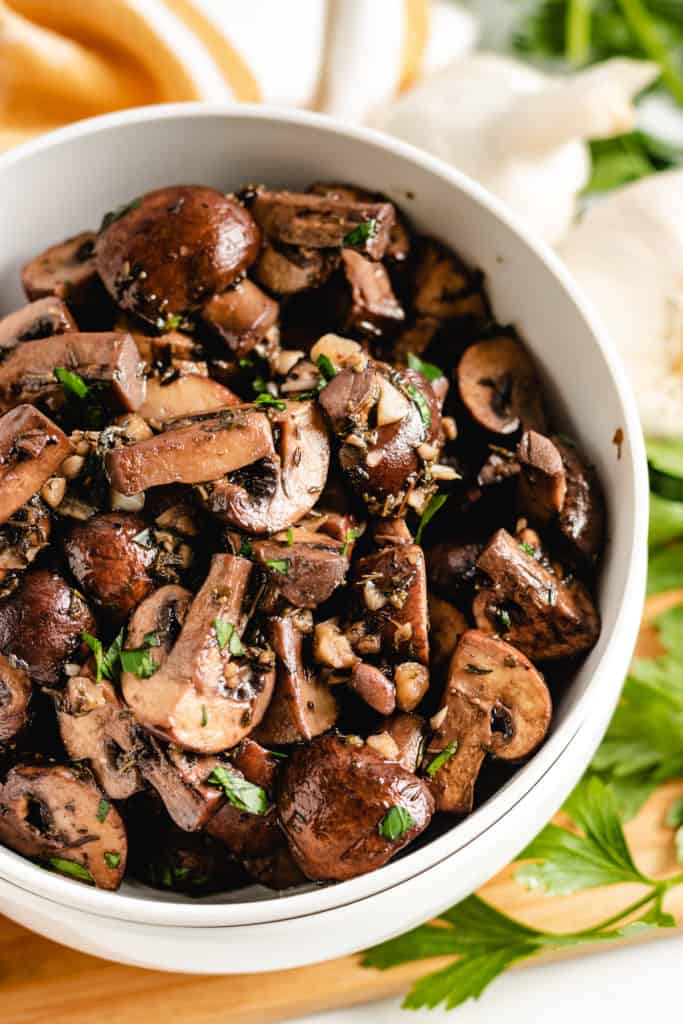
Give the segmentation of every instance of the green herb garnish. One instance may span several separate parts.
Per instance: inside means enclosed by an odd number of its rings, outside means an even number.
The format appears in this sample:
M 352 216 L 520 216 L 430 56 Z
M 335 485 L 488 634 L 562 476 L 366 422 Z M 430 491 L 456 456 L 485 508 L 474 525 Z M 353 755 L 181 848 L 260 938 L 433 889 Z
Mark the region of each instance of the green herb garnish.
M 272 407 L 280 411 L 284 411 L 286 408 L 286 402 L 276 398 L 266 391 L 258 394 L 253 404 L 260 406 L 267 406 Z
M 405 385 L 406 392 L 417 407 L 419 413 L 425 427 L 429 427 L 432 419 L 429 403 L 420 390 L 411 383 Z
M 142 198 L 138 197 L 131 201 L 118 207 L 113 210 L 106 213 L 103 218 L 100 227 L 100 232 L 104 230 L 111 224 L 123 217 L 127 213 L 140 207 Z
M 48 860 L 49 866 L 57 872 L 66 876 L 91 885 L 95 885 L 95 881 L 89 870 L 79 863 L 71 860 L 59 857 L 53 857 Z
M 361 246 L 376 236 L 378 228 L 376 219 L 369 219 L 361 223 L 344 236 L 342 241 L 342 245 L 347 247 L 356 246 Z
M 178 314 L 168 314 L 165 318 L 159 317 L 156 321 L 156 326 L 158 330 L 165 333 L 168 332 L 177 331 L 183 323 L 183 317 Z
M 132 537 L 132 541 L 137 545 L 147 549 L 151 548 L 153 545 L 150 528 L 145 528 Z
M 206 727 L 208 723 L 208 713 L 206 705 L 203 704 L 201 707 L 201 719 L 200 724 L 202 728 Z
M 328 356 L 321 354 L 316 361 L 316 365 L 322 375 L 326 381 L 330 381 L 337 375 L 337 371 Z
M 484 675 L 491 674 L 493 670 L 491 669 L 485 668 L 473 663 L 469 663 L 465 665 L 465 671 L 471 674 Z
M 108 800 L 102 798 L 99 802 L 98 809 L 96 817 L 101 824 L 106 818 L 111 806 Z
M 456 739 L 450 743 L 431 760 L 429 764 L 425 769 L 425 773 L 432 779 L 440 768 L 450 760 L 456 754 L 458 747 L 458 740 Z
M 351 528 L 346 531 L 344 544 L 341 553 L 343 557 L 347 557 L 351 543 L 361 535 L 361 531 L 359 529 Z
M 56 367 L 53 372 L 56 379 L 62 387 L 64 392 L 67 397 L 75 397 L 82 400 L 87 398 L 91 394 L 91 389 L 84 379 L 78 374 L 63 367 Z
M 121 858 L 119 853 L 114 852 L 106 851 L 103 856 L 104 860 L 106 864 L 109 868 L 114 869 L 119 867 Z
M 291 526 L 287 528 L 286 535 L 287 545 L 292 546 L 294 541 L 293 540 L 293 531 Z
M 234 771 L 223 765 L 216 765 L 206 781 L 211 785 L 222 788 L 229 802 L 238 809 L 261 815 L 266 814 L 268 807 L 267 795 L 264 789 L 250 782 Z
M 505 608 L 496 607 L 494 610 L 495 617 L 502 632 L 508 632 L 511 627 L 511 617 L 509 612 Z
M 287 575 L 289 568 L 289 560 L 285 559 L 271 559 L 264 562 L 267 567 L 280 574 Z
M 416 534 L 415 539 L 416 545 L 421 543 L 423 531 L 432 519 L 443 506 L 448 499 L 448 495 L 442 493 L 433 495 L 430 499 L 421 517 Z
M 224 650 L 227 646 L 231 654 L 236 657 L 241 656 L 244 652 L 240 638 L 233 623 L 217 617 L 214 622 L 219 649 Z
M 241 538 L 239 554 L 242 557 L 248 558 L 252 556 L 253 551 L 251 542 L 249 538 Z
M 151 678 L 159 668 L 158 667 L 148 647 L 130 650 L 122 650 L 120 656 L 121 665 L 124 671 L 143 679 Z
M 524 542 L 519 542 L 519 546 L 525 553 L 531 557 L 536 558 L 536 552 L 534 548 L 530 545 Z
M 427 381 L 431 382 L 437 379 L 445 376 L 444 372 L 436 365 L 424 361 L 411 352 L 407 357 L 407 363 L 410 368 L 419 372 Z
M 402 838 L 416 823 L 414 819 L 408 811 L 401 805 L 393 805 L 380 821 L 378 825 L 378 831 L 381 836 L 395 842 Z
M 123 638 L 123 630 L 121 630 L 105 653 L 101 640 L 86 632 L 81 634 L 83 640 L 94 654 L 96 666 L 96 682 L 100 682 L 103 677 L 111 681 L 116 681 L 118 677 L 118 665 Z

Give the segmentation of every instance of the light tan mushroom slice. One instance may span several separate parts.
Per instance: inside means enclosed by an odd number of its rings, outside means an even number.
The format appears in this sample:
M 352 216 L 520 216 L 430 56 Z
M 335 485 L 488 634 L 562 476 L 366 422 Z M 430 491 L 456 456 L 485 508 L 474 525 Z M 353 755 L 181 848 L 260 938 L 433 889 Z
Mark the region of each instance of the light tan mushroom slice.
M 520 342 L 510 336 L 499 336 L 474 343 L 465 350 L 457 369 L 457 381 L 461 399 L 475 421 L 482 427 L 494 433 L 507 435 L 516 431 L 521 427 L 534 429 L 542 433 L 545 428 L 545 417 L 542 404 L 540 383 L 531 357 Z
M 37 300 L 0 319 L 0 355 L 4 357 L 12 350 L 24 342 L 60 334 L 79 331 L 77 325 L 65 303 L 56 297 L 48 296 Z
M 425 561 L 422 548 L 411 543 L 386 548 L 358 560 L 354 567 L 354 585 L 356 601 L 370 634 L 377 633 L 381 636 L 383 653 L 397 661 L 416 660 L 426 665 L 429 661 L 429 625 Z
M 474 786 L 486 753 L 505 761 L 514 761 L 530 755 L 543 741 L 550 723 L 552 708 L 550 695 L 542 676 L 519 650 L 478 630 L 469 630 L 462 637 L 452 657 L 448 678 L 439 711 L 432 721 L 436 726 L 422 762 L 439 811 L 468 814 L 472 807 Z
M 98 386 L 98 400 L 105 401 L 121 411 L 134 411 L 144 402 L 146 387 L 143 365 L 131 334 L 112 332 L 63 334 L 24 343 L 16 348 L 0 365 L 0 407 L 7 410 L 21 403 L 47 399 L 62 393 L 62 385 L 54 374 L 56 370 L 63 369 L 78 375 L 86 384 Z
M 253 535 L 277 532 L 297 522 L 307 514 L 316 503 L 326 483 L 330 456 L 328 437 L 321 411 L 315 401 L 287 402 L 285 409 L 271 412 L 273 429 L 278 436 L 277 453 L 252 453 L 251 468 L 246 468 L 232 478 L 215 479 L 198 490 L 207 509 L 228 525 Z
M 4 522 L 29 500 L 57 470 L 65 458 L 71 451 L 71 443 L 62 431 L 49 419 L 31 405 L 20 405 L 0 418 L 0 523 Z
M 274 672 L 269 665 L 250 660 L 240 641 L 248 619 L 247 596 L 253 565 L 247 560 L 224 553 L 213 556 L 208 576 L 192 603 L 179 635 L 168 656 L 155 672 L 145 656 L 154 658 L 154 646 L 146 648 L 135 647 L 141 631 L 137 620 L 140 610 L 134 615 L 125 648 L 141 650 L 140 676 L 125 670 L 121 681 L 124 698 L 141 725 L 182 747 L 202 753 L 214 753 L 233 747 L 261 720 L 270 699 L 274 683 Z
M 219 382 L 192 372 L 167 382 L 153 378 L 147 380 L 147 397 L 137 412 L 146 420 L 162 423 L 176 418 L 190 416 L 194 414 L 211 412 L 240 403 L 239 397 Z
M 122 494 L 131 495 L 153 486 L 175 483 L 193 484 L 212 480 L 274 453 L 271 428 L 267 415 L 263 411 L 237 405 L 219 412 L 192 417 L 192 423 L 171 423 L 163 433 L 137 443 L 107 452 L 105 463 L 113 487 Z
M 26 724 L 28 717 L 28 706 L 32 691 L 32 684 L 27 672 L 20 662 L 13 658 L 0 655 L 0 743 L 5 743 L 13 738 Z
M 277 657 L 277 681 L 274 695 L 262 721 L 252 734 L 254 739 L 267 746 L 307 741 L 331 728 L 338 714 L 336 701 L 328 686 L 318 679 L 304 664 L 302 635 L 290 617 L 273 619 L 271 627 L 271 641 Z
M 408 771 L 416 772 L 420 762 L 424 744 L 424 733 L 425 721 L 421 716 L 411 713 L 397 712 L 383 723 L 384 729 L 396 745 L 397 751 L 396 759 Z
M 54 870 L 67 876 L 101 888 L 113 890 L 119 887 L 126 866 L 127 840 L 123 823 L 116 809 L 112 805 L 102 814 L 102 793 L 86 769 L 52 764 L 44 765 L 21 764 L 12 768 L 0 790 L 0 804 L 4 808 L 0 820 L 0 842 L 19 853 L 48 865 Z
M 173 745 L 164 747 L 151 736 L 140 759 L 141 771 L 146 781 L 156 790 L 173 822 L 185 832 L 194 832 L 203 828 L 226 800 L 221 789 L 207 783 L 207 779 L 219 762 L 215 757 L 190 755 Z
M 531 429 L 523 434 L 517 449 L 517 455 L 520 465 L 520 472 L 518 490 L 520 509 L 532 523 L 542 526 L 548 524 L 561 512 L 564 505 L 567 488 L 566 476 L 561 454 L 550 439 Z
M 585 586 L 578 580 L 563 581 L 524 549 L 509 533 L 502 529 L 496 532 L 478 559 L 477 567 L 491 579 L 491 586 L 479 592 L 473 603 L 473 614 L 477 627 L 484 632 L 501 634 L 535 661 L 551 660 L 575 655 L 590 649 L 596 642 L 600 633 L 600 619 L 591 596 Z

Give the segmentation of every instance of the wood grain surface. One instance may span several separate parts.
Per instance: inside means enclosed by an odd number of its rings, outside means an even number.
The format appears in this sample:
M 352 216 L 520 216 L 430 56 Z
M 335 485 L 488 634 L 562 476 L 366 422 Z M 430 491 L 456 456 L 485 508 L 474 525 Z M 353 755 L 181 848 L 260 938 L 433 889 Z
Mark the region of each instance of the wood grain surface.
M 118 965 L 63 948 L 0 917 L 0 1020 L 5 1024 L 146 1024 L 181 1021 L 185 1024 L 261 1024 L 298 1019 L 309 1013 L 377 999 L 402 992 L 412 979 L 439 965 L 437 961 L 426 961 L 383 973 L 361 968 L 355 956 L 310 967 L 256 976 L 207 977 L 192 975 L 174 975 Z M 638 896 L 639 887 L 631 885 L 582 892 L 564 897 L 551 897 L 525 891 L 514 879 L 510 866 L 481 889 L 483 898 L 527 923 L 563 933 L 585 927 L 615 912 Z M 680 870 L 675 861 L 672 830 L 665 825 L 665 814 L 673 799 L 683 795 L 683 780 L 661 786 L 626 830 L 638 864 L 648 875 L 665 876 Z M 683 600 L 682 591 L 648 600 L 639 645 L 639 653 L 656 653 L 657 639 L 649 625 L 653 617 Z M 671 891 L 665 905 L 683 929 L 683 888 Z M 591 946 L 567 952 L 550 956 L 590 955 Z M 629 941 L 652 941 L 641 937 Z

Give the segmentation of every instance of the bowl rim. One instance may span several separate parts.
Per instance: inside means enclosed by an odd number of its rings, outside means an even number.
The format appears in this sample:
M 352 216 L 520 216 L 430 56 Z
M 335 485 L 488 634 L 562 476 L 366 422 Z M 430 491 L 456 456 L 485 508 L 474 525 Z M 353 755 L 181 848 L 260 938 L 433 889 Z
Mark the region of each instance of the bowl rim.
M 629 558 L 629 584 L 621 598 L 613 629 L 589 685 L 572 710 L 535 755 L 507 783 L 470 816 L 424 846 L 367 875 L 311 891 L 239 903 L 179 902 L 138 897 L 83 886 L 44 869 L 0 846 L 0 877 L 16 887 L 60 905 L 134 924 L 189 928 L 214 928 L 264 925 L 320 914 L 371 898 L 439 867 L 472 844 L 521 805 L 542 778 L 558 764 L 586 720 L 587 705 L 595 703 L 597 692 L 603 701 L 615 703 L 626 673 L 639 626 L 646 580 L 649 489 L 644 441 L 634 396 L 612 340 L 565 265 L 546 243 L 535 237 L 501 201 L 457 169 L 411 145 L 370 128 L 347 124 L 324 114 L 266 105 L 223 103 L 174 103 L 134 108 L 80 121 L 33 139 L 0 156 L 0 175 L 15 165 L 80 138 L 147 122 L 210 118 L 285 123 L 367 144 L 410 161 L 469 197 L 503 223 L 554 276 L 576 308 L 611 376 L 621 407 L 624 429 L 629 442 L 624 455 L 629 460 L 632 476 L 633 528 Z

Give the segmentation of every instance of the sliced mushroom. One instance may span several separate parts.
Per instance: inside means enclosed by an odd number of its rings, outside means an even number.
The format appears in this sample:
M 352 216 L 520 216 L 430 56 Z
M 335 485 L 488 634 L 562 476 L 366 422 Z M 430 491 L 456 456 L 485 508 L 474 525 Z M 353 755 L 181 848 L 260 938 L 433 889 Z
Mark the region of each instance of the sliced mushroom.
M 0 606 L 0 650 L 7 656 L 14 656 L 26 664 L 31 680 L 43 685 L 54 686 L 59 682 L 63 664 L 73 656 L 81 645 L 83 631 L 94 632 L 95 621 L 84 599 L 59 573 L 45 569 L 34 570 L 25 574 L 18 588 Z
M 519 650 L 502 640 L 488 636 L 478 630 L 468 630 L 461 638 L 453 655 L 435 729 L 423 760 L 438 811 L 467 814 L 472 808 L 474 786 L 486 753 L 501 760 L 516 761 L 533 753 L 545 737 L 549 726 L 552 709 L 550 695 L 542 676 Z
M 382 193 L 372 192 L 354 185 L 317 182 L 309 186 L 308 192 L 330 198 L 355 202 L 369 202 L 380 203 L 391 202 Z M 390 230 L 390 237 L 385 254 L 386 258 L 397 263 L 403 263 L 408 258 L 411 248 L 410 234 L 407 225 L 394 207 L 396 219 Z
M 426 665 L 429 661 L 428 619 L 426 573 L 423 551 L 418 545 L 404 545 L 386 548 L 358 560 L 353 567 L 353 581 L 356 605 L 370 633 L 379 633 L 386 656 L 399 661 L 414 659 Z
M 372 709 L 385 716 L 392 714 L 396 705 L 396 689 L 393 682 L 377 667 L 359 660 L 352 669 L 349 681 L 349 687 Z
M 371 531 L 372 539 L 376 547 L 381 548 L 413 543 L 413 537 L 404 518 L 386 518 L 377 520 L 372 524 Z
M 207 832 L 226 846 L 233 855 L 239 858 L 259 858 L 272 856 L 277 849 L 285 845 L 285 839 L 280 829 L 275 811 L 271 809 L 268 813 L 258 814 L 247 812 L 227 803 L 211 818 L 206 827 Z
M 349 483 L 363 499 L 374 516 L 399 516 L 419 492 L 424 505 L 436 486 L 431 481 L 431 470 L 438 457 L 442 441 L 439 405 L 430 385 L 421 375 L 410 370 L 393 370 L 381 363 L 374 363 L 361 373 L 346 369 L 337 374 L 321 393 L 319 400 L 328 417 L 332 429 L 342 442 L 339 454 L 340 464 Z
M 407 363 L 409 355 L 422 356 L 436 340 L 439 333 L 443 326 L 443 322 L 434 317 L 428 316 L 418 316 L 406 325 L 395 338 L 392 349 L 393 360 L 398 363 L 403 364 Z
M 231 761 L 235 766 L 248 781 L 272 793 L 276 777 L 282 765 L 281 755 L 275 755 L 248 735 L 231 754 Z
M 408 771 L 415 772 L 420 763 L 424 745 L 424 720 L 420 715 L 402 712 L 397 712 L 383 723 L 385 730 L 397 747 L 396 758 L 399 764 Z
M 584 462 L 576 448 L 557 436 L 552 439 L 561 457 L 566 479 L 566 496 L 559 517 L 558 525 L 562 543 L 563 553 L 573 567 L 585 568 L 594 566 L 604 541 L 605 523 L 605 503 L 602 488 L 595 470 Z
M 99 308 L 101 316 L 102 304 L 108 310 L 106 295 L 95 266 L 94 251 L 95 236 L 93 232 L 85 231 L 63 242 L 50 247 L 27 263 L 22 270 L 22 283 L 29 300 L 35 300 L 53 296 L 68 302 L 70 308 L 80 311 L 84 306 L 93 313 Z
M 532 555 L 528 554 L 512 536 L 502 529 L 496 532 L 478 559 L 478 567 L 491 581 L 491 586 L 477 593 L 473 606 L 473 615 L 478 628 L 488 634 L 504 634 L 508 640 L 535 661 L 557 659 L 583 653 L 595 645 L 600 633 L 600 619 L 588 590 L 577 580 L 563 581 L 545 567 Z
M 279 891 L 283 891 L 307 883 L 307 879 L 294 860 L 288 846 L 284 845 L 266 857 L 252 858 L 245 858 L 242 862 L 245 869 L 255 881 L 269 888 Z
M 274 295 L 285 296 L 292 295 L 318 287 L 326 281 L 337 267 L 340 255 L 335 251 L 277 244 L 270 240 L 265 240 L 257 263 L 254 268 L 254 275 L 261 285 Z
M 413 299 L 413 307 L 417 314 L 441 320 L 452 320 L 467 317 L 478 323 L 486 322 L 490 314 L 488 303 L 482 288 L 482 275 L 466 266 L 453 251 L 431 238 L 420 239 L 418 264 L 416 271 L 416 289 Z
M 93 603 L 106 609 L 116 620 L 121 621 L 150 593 L 154 586 L 153 572 L 158 550 L 144 519 L 133 513 L 111 513 L 95 516 L 84 522 L 75 522 L 68 531 L 63 545 L 69 568 L 79 586 Z
M 169 380 L 149 378 L 147 382 L 147 392 L 145 400 L 138 411 L 144 419 L 160 425 L 177 418 L 187 417 L 199 413 L 214 412 L 232 405 L 240 404 L 240 399 L 229 389 L 213 379 L 195 374 L 175 376 Z
M 18 734 L 26 725 L 28 718 L 28 709 L 32 691 L 31 681 L 23 664 L 12 656 L 8 657 L 0 655 L 0 744 L 6 743 Z
M 253 567 L 248 560 L 230 555 L 213 555 L 208 576 L 192 603 L 179 635 L 168 656 L 155 672 L 152 664 L 139 675 L 124 670 L 121 683 L 125 700 L 143 726 L 185 748 L 202 753 L 213 753 L 233 747 L 260 722 L 268 705 L 274 685 L 274 671 L 271 667 L 267 649 L 243 646 L 241 640 L 250 616 L 249 593 Z M 125 649 L 145 649 L 138 620 L 143 617 L 146 601 L 133 616 Z M 148 649 L 155 664 L 154 646 Z
M 283 191 L 273 192 L 263 190 L 258 193 L 251 206 L 251 212 L 266 236 L 278 242 L 315 249 L 337 248 L 343 246 L 352 247 L 379 261 L 384 255 L 390 239 L 390 232 L 395 220 L 394 208 L 390 203 L 361 203 L 321 196 Z
M 467 629 L 467 621 L 463 613 L 451 603 L 430 592 L 428 600 L 430 623 L 430 640 L 431 664 L 435 672 L 439 674 L 446 671 L 454 650 L 460 638 Z
M 49 544 L 52 524 L 48 506 L 36 494 L 0 527 L 0 598 L 7 596 L 18 586 L 23 573 Z
M 65 370 L 77 375 L 89 387 L 96 388 L 98 401 L 123 411 L 134 411 L 144 402 L 146 385 L 139 353 L 131 335 L 113 332 L 89 333 L 76 333 L 65 334 L 23 343 L 12 352 L 0 365 L 0 409 L 9 409 L 23 402 L 46 401 L 63 395 L 63 387 L 54 371 Z
M 35 301 L 0 320 L 0 359 L 4 358 L 7 354 L 23 342 L 36 340 L 60 334 L 79 331 L 77 325 L 65 303 L 56 297 L 49 296 Z
M 50 420 L 31 405 L 21 405 L 0 417 L 0 523 L 4 523 L 41 489 L 46 482 L 58 469 L 71 450 L 71 444 L 63 432 Z
M 264 567 L 267 574 L 268 585 L 262 600 L 262 607 L 269 612 L 278 610 L 279 605 L 285 603 L 297 608 L 314 608 L 326 601 L 344 581 L 349 563 L 348 551 L 343 543 L 321 532 L 313 532 L 297 526 L 285 534 L 280 533 L 269 539 L 252 542 L 252 554 L 255 561 Z
M 337 703 L 328 686 L 312 673 L 304 662 L 302 634 L 291 617 L 271 619 L 270 637 L 277 659 L 277 681 L 273 697 L 261 722 L 253 732 L 253 738 L 266 746 L 285 744 L 307 741 L 332 727 L 337 717 Z
M 238 202 L 211 188 L 196 186 L 175 186 L 151 192 L 134 201 L 101 230 L 95 245 L 97 269 L 107 289 L 120 307 L 161 328 L 202 304 L 206 297 L 229 287 L 254 260 L 259 249 L 259 232 L 250 214 Z
M 457 368 L 457 381 L 461 399 L 474 420 L 482 427 L 494 433 L 506 435 L 523 428 L 536 430 L 542 434 L 545 429 L 545 417 L 542 404 L 542 391 L 533 362 L 522 344 L 512 337 L 500 336 L 471 344 L 465 351 Z
M 124 801 L 143 788 L 143 780 L 139 761 L 145 742 L 132 714 L 122 706 L 112 685 L 105 680 L 98 682 L 84 674 L 69 678 L 64 690 L 56 698 L 57 718 L 62 741 L 71 761 L 86 761 L 101 788 L 112 799 Z
M 285 409 L 275 408 L 271 415 L 273 445 L 270 454 L 261 459 L 253 450 L 248 464 L 220 480 L 214 479 L 198 489 L 203 504 L 217 518 L 228 525 L 253 535 L 276 532 L 291 526 L 305 516 L 316 503 L 325 485 L 330 458 L 329 443 L 322 415 L 316 402 L 311 401 L 283 403 Z
M 367 746 L 354 746 L 341 737 L 321 737 L 293 752 L 285 765 L 279 788 L 278 813 L 294 858 L 305 875 L 312 880 L 346 880 L 381 867 L 425 829 L 433 813 L 433 800 L 425 783 L 399 765 L 389 762 Z M 395 817 L 398 828 L 391 828 Z
M 521 510 L 531 522 L 542 526 L 546 525 L 561 513 L 564 505 L 567 488 L 566 476 L 561 455 L 551 440 L 533 430 L 524 432 L 517 449 L 517 454 L 521 469 L 519 481 L 519 501 Z
M 191 484 L 208 481 L 274 454 L 271 426 L 265 411 L 243 406 L 237 406 L 211 413 L 201 414 L 167 424 L 163 433 L 137 443 L 118 448 L 106 454 L 105 463 L 113 487 L 122 494 L 133 495 L 149 487 L 175 483 Z
M 346 287 L 340 297 L 340 307 L 338 315 L 341 329 L 379 336 L 395 327 L 405 319 L 405 313 L 394 293 L 388 273 L 383 264 L 369 259 L 352 249 L 344 248 L 342 252 L 342 268 Z
M 147 782 L 156 790 L 172 820 L 182 831 L 193 832 L 203 829 L 224 803 L 225 797 L 221 790 L 207 781 L 219 761 L 213 757 L 192 755 L 172 745 L 164 747 L 150 736 L 139 758 L 142 774 Z
M 116 809 L 110 806 L 105 817 L 101 813 L 102 794 L 86 769 L 56 765 L 35 765 L 21 764 L 12 768 L 0 790 L 0 840 L 11 849 L 48 865 L 58 872 L 101 888 L 113 890 L 119 887 L 126 865 L 127 843 L 124 825 Z
M 228 356 L 237 359 L 244 357 L 261 341 L 271 327 L 277 322 L 279 315 L 279 305 L 252 282 L 244 278 L 227 291 L 213 296 L 201 309 L 200 316 L 202 321 L 216 339 L 224 345 Z

